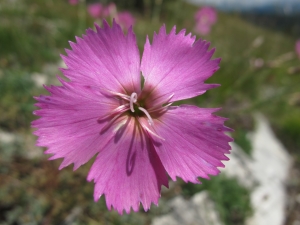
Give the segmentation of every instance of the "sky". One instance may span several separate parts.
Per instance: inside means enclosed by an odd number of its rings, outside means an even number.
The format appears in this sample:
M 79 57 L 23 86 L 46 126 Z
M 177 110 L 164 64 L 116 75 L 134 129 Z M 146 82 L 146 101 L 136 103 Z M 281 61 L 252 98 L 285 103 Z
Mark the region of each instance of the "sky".
M 186 0 L 189 2 L 200 5 L 210 5 L 215 7 L 220 10 L 229 11 L 255 11 L 263 13 L 274 14 L 295 15 L 293 14 L 300 13 L 300 0 L 250 0 L 252 1 L 244 0 Z

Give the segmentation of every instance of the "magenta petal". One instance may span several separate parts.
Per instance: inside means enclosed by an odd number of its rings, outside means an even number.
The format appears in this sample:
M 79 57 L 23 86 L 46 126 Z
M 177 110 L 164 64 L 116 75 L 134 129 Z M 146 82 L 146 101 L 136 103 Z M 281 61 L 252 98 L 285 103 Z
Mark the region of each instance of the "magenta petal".
M 85 163 L 96 154 L 107 141 L 107 135 L 99 133 L 104 125 L 96 121 L 97 119 L 107 114 L 118 105 L 118 101 L 113 98 L 104 97 L 100 92 L 93 89 L 91 87 L 81 86 L 62 81 L 64 86 L 57 86 L 45 87 L 51 94 L 51 96 L 45 96 L 35 97 L 38 102 L 36 105 L 41 109 L 34 111 L 34 114 L 42 117 L 32 122 L 32 126 L 38 129 L 33 133 L 38 136 L 37 145 L 40 146 L 49 147 L 45 153 L 50 154 L 55 154 L 49 159 L 64 158 L 62 163 L 60 169 L 74 162 L 74 170 Z
M 199 182 L 197 177 L 200 177 L 209 179 L 208 175 L 216 175 L 220 172 L 216 167 L 223 167 L 221 160 L 229 160 L 224 154 L 228 154 L 230 149 L 228 142 L 232 141 L 232 139 L 224 134 L 224 131 L 232 131 L 223 125 L 225 119 L 211 114 L 218 109 L 204 109 L 194 106 L 184 105 L 176 107 L 172 107 L 163 115 L 159 119 L 155 121 L 155 129 L 158 135 L 164 138 L 165 141 L 158 140 L 155 146 L 156 151 L 160 158 L 167 172 L 174 181 L 176 176 L 181 177 L 185 182 L 189 181 L 195 183 Z
M 160 194 L 161 185 L 167 186 L 168 182 L 165 170 L 152 145 L 145 133 L 135 123 L 135 119 L 129 117 L 126 124 L 120 128 L 116 135 L 105 147 L 99 154 L 90 171 L 88 177 L 89 181 L 94 180 L 95 183 L 94 198 L 96 202 L 104 193 L 108 209 L 115 208 L 121 215 L 124 209 L 129 214 L 131 206 L 135 212 L 139 210 L 139 205 L 141 202 L 145 210 L 149 209 L 152 202 L 157 205 Z
M 123 33 L 119 25 L 114 22 L 111 28 L 104 20 L 103 24 L 104 28 L 100 28 L 97 24 L 96 26 L 97 33 L 91 29 L 87 29 L 87 35 L 83 35 L 83 38 L 77 38 L 77 43 L 69 42 L 73 50 L 66 50 L 68 56 L 61 56 L 69 69 L 62 69 L 63 74 L 72 81 L 84 85 L 91 85 L 117 92 L 131 94 L 133 91 L 139 93 L 141 88 L 140 73 L 140 58 L 135 36 L 131 28 L 126 36 Z
M 156 101 L 159 102 L 163 99 L 168 97 L 174 94 L 172 101 L 180 100 L 190 98 L 202 94 L 207 90 L 216 86 L 212 84 L 204 84 L 204 81 L 212 75 L 219 67 L 220 59 L 210 60 L 214 52 L 214 49 L 208 51 L 209 44 L 205 41 L 199 40 L 195 42 L 195 37 L 190 34 L 185 35 L 185 30 L 180 31 L 177 35 L 175 32 L 175 26 L 169 34 L 166 34 L 165 25 L 160 30 L 158 34 L 154 34 L 152 45 L 147 38 L 141 64 L 141 70 L 145 79 L 144 89 L 146 90 L 157 92 L 158 97 Z

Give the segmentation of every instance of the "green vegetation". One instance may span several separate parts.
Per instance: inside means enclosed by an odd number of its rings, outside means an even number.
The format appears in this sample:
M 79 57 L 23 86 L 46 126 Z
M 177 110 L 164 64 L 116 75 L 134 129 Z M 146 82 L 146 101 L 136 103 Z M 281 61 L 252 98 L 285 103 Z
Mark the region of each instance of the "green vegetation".
M 86 14 L 85 4 L 70 6 L 67 0 L 22 0 L 16 1 L 2 0 L 0 5 L 0 130 L 18 135 L 17 142 L 12 144 L 0 143 L 0 191 L 0 225 L 9 224 L 67 224 L 68 218 L 73 217 L 74 224 L 131 224 L 150 224 L 153 217 L 169 211 L 165 204 L 166 200 L 175 194 L 172 189 L 161 198 L 159 208 L 153 206 L 150 211 L 121 216 L 114 212 L 107 211 L 103 197 L 98 203 L 93 203 L 93 183 L 86 183 L 86 177 L 92 161 L 73 172 L 71 166 L 58 172 L 59 161 L 46 161 L 47 157 L 29 158 L 27 153 L 33 149 L 34 143 L 28 144 L 26 137 L 31 136 L 30 122 L 36 118 L 32 114 L 34 101 L 33 97 L 47 92 L 33 81 L 33 73 L 44 73 L 48 84 L 55 82 L 60 60 L 59 53 L 65 54 L 64 48 L 69 48 L 68 40 L 74 41 L 76 36 L 81 36 L 86 28 L 93 27 L 94 20 Z M 294 45 L 297 38 L 292 28 L 286 32 L 257 25 L 236 14 L 226 14 L 219 12 L 218 21 L 208 36 L 200 37 L 211 41 L 211 47 L 216 47 L 215 57 L 222 57 L 221 68 L 207 83 L 220 83 L 221 87 L 209 91 L 203 95 L 185 102 L 196 104 L 201 107 L 223 107 L 217 114 L 229 118 L 226 124 L 237 131 L 232 134 L 238 144 L 250 155 L 252 147 L 245 134 L 254 129 L 252 114 L 257 111 L 264 113 L 271 122 L 276 133 L 296 160 L 296 170 L 300 169 L 299 137 L 300 129 L 300 92 L 299 87 L 300 79 L 299 60 L 294 52 Z M 157 31 L 164 22 L 168 31 L 176 24 L 178 31 L 184 28 L 189 32 L 194 33 L 194 25 L 193 16 L 198 8 L 178 0 L 170 0 L 158 1 L 144 0 L 137 4 L 135 0 L 125 1 L 118 0 L 117 7 L 131 11 L 136 17 L 135 29 L 141 54 L 147 33 L 152 40 L 153 32 Z M 207 189 L 215 202 L 221 218 L 225 225 L 240 224 L 252 213 L 249 204 L 249 191 L 243 188 L 235 180 L 220 176 L 204 181 L 202 185 L 182 184 L 182 192 L 186 197 Z
M 33 104 L 34 104 L 34 99 L 31 97 L 34 95 L 36 88 L 28 72 L 18 70 L 14 71 L 5 70 L 0 77 L 0 106 L 1 104 L 0 111 L 1 116 L 0 119 L 0 128 L 8 130 L 13 130 L 17 128 L 20 129 L 24 129 L 24 127 L 27 131 L 31 121 L 34 117 L 32 116 L 32 112 L 35 108 Z

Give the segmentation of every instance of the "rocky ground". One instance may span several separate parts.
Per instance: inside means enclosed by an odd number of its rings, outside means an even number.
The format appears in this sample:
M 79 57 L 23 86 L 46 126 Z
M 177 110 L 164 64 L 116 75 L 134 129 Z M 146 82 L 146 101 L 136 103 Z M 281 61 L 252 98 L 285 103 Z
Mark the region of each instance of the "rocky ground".
M 229 176 L 237 178 L 241 185 L 245 186 L 251 190 L 251 203 L 253 211 L 253 215 L 246 219 L 246 225 L 264 225 L 268 224 L 277 225 L 283 225 L 287 223 L 287 209 L 291 204 L 299 204 L 299 192 L 295 200 L 288 191 L 288 184 L 292 178 L 290 177 L 293 166 L 293 162 L 291 157 L 280 141 L 276 138 L 266 118 L 260 114 L 256 114 L 256 128 L 253 133 L 249 133 L 249 138 L 253 147 L 252 153 L 249 157 L 237 144 L 232 143 L 232 151 L 229 157 L 229 161 L 225 163 L 225 167 L 221 172 Z M 201 192 L 192 196 L 191 200 L 186 200 L 178 196 L 168 202 L 169 206 L 173 210 L 168 214 L 158 217 L 153 220 L 152 225 L 179 225 L 183 224 L 190 225 L 198 224 L 207 225 L 219 225 L 223 223 L 218 219 L 218 212 L 216 212 L 214 204 L 211 200 L 207 192 Z M 300 224 L 300 220 L 295 218 L 292 224 L 295 225 Z

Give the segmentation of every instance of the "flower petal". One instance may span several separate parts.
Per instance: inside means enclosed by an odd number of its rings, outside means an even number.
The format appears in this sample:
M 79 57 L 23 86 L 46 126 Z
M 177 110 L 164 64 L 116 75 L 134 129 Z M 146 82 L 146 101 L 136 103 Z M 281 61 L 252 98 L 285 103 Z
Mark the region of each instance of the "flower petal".
M 74 170 L 85 163 L 97 153 L 106 143 L 109 136 L 100 133 L 101 129 L 105 126 L 105 123 L 99 123 L 97 119 L 107 114 L 119 105 L 116 99 L 107 97 L 90 87 L 67 83 L 61 80 L 64 86 L 57 86 L 45 87 L 51 94 L 51 96 L 44 96 L 36 97 L 37 102 L 36 106 L 42 108 L 33 112 L 34 114 L 42 117 L 32 122 L 32 127 L 39 128 L 33 133 L 38 136 L 37 145 L 48 147 L 45 153 L 50 154 L 55 154 L 49 159 L 64 158 L 62 163 L 60 169 L 74 162 Z
M 94 180 L 95 183 L 94 198 L 96 202 L 104 193 L 106 200 L 107 206 L 110 210 L 112 205 L 121 215 L 124 209 L 129 214 L 131 206 L 135 212 L 139 210 L 139 203 L 141 202 L 145 210 L 149 209 L 152 202 L 157 205 L 160 194 L 161 185 L 168 186 L 168 179 L 164 168 L 154 149 L 152 144 L 146 134 L 142 131 L 140 126 L 136 125 L 136 118 L 128 117 L 126 124 L 118 130 L 116 135 L 105 147 L 98 155 L 89 173 L 88 178 L 89 181 Z
M 91 85 L 117 92 L 121 92 L 129 95 L 133 92 L 140 92 L 140 58 L 135 36 L 131 28 L 126 36 L 123 34 L 122 30 L 118 24 L 114 22 L 112 28 L 104 21 L 103 29 L 96 25 L 96 32 L 91 29 L 87 29 L 87 35 L 83 35 L 83 38 L 77 38 L 77 43 L 69 42 L 73 50 L 66 50 L 68 56 L 61 56 L 69 69 L 61 69 L 64 75 L 72 81 L 82 84 Z
M 220 160 L 225 160 L 229 159 L 223 154 L 228 154 L 230 149 L 228 142 L 232 141 L 232 139 L 224 134 L 224 131 L 231 131 L 231 129 L 224 126 L 223 123 L 225 119 L 211 114 L 219 109 L 203 109 L 195 106 L 183 105 L 176 107 L 172 107 L 163 115 L 158 119 L 154 120 L 154 126 L 157 134 L 165 139 L 165 141 L 158 140 L 154 145 L 157 153 L 161 160 L 167 172 L 172 179 L 176 181 L 176 176 L 181 177 L 185 182 L 189 181 L 195 183 L 199 183 L 197 177 L 200 177 L 209 179 L 208 175 L 217 175 L 219 172 L 217 167 L 224 167 Z
M 209 89 L 218 86 L 214 84 L 204 84 L 204 81 L 212 75 L 219 67 L 220 59 L 210 60 L 215 50 L 213 49 L 208 51 L 209 44 L 205 41 L 199 40 L 195 42 L 195 37 L 190 34 L 185 36 L 185 30 L 180 31 L 177 35 L 175 32 L 175 27 L 171 30 L 170 34 L 166 34 L 165 26 L 162 26 L 158 34 L 154 34 L 152 45 L 147 37 L 141 64 L 141 70 L 145 79 L 144 90 L 145 93 L 151 92 L 155 92 L 154 96 L 157 96 L 151 101 L 155 101 L 157 104 L 162 102 L 173 94 L 174 94 L 172 101 L 175 101 L 190 98 L 202 94 Z

